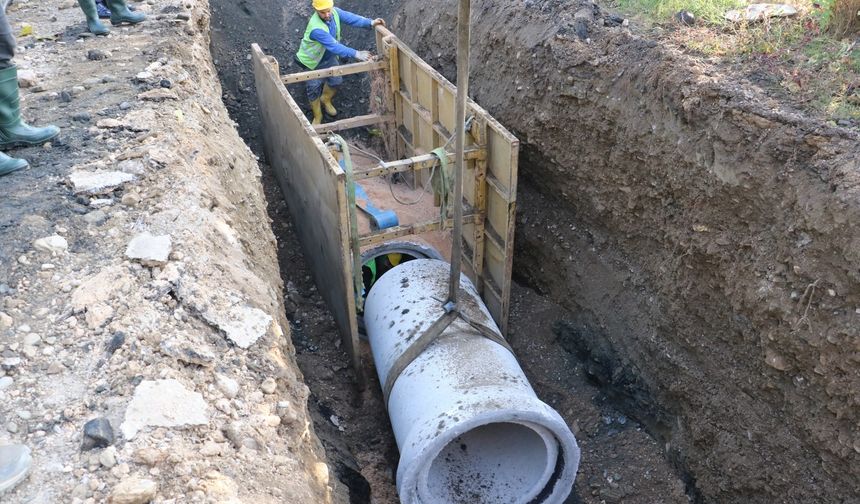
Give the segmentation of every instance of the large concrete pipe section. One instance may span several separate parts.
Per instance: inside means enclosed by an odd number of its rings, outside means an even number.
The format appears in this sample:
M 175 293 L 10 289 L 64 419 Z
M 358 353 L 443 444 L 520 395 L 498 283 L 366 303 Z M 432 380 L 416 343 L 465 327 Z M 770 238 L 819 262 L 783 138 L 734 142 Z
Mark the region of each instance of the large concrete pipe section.
M 580 452 L 573 434 L 558 413 L 538 399 L 511 351 L 459 317 L 405 368 L 390 388 L 388 410 L 401 457 L 397 473 L 398 493 L 403 504 L 460 504 L 562 503 L 571 491 L 580 460 Z M 389 373 L 399 358 L 444 312 L 442 305 L 448 294 L 449 264 L 440 260 L 420 259 L 404 263 L 383 275 L 370 290 L 365 307 L 365 323 L 380 382 L 386 385 Z M 493 331 L 501 339 L 498 329 L 469 279 L 462 274 L 459 298 L 460 310 L 472 321 Z

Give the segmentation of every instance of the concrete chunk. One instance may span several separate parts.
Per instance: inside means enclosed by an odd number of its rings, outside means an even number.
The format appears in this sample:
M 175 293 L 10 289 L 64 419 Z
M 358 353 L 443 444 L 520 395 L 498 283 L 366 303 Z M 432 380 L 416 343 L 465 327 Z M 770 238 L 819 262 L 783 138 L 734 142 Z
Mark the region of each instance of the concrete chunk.
M 74 193 L 78 194 L 95 195 L 107 193 L 124 184 L 133 180 L 135 178 L 132 174 L 115 171 L 97 171 L 93 172 L 79 171 L 75 171 L 69 177 Z
M 147 426 L 174 427 L 189 425 L 206 425 L 209 421 L 206 403 L 201 394 L 188 390 L 179 382 L 173 379 L 151 381 L 147 380 L 140 383 L 135 390 L 133 398 L 126 411 L 125 418 L 120 428 L 126 440 L 132 440 L 142 428 Z
M 130 242 L 126 251 L 126 256 L 130 259 L 135 260 L 146 266 L 159 266 L 167 264 L 172 247 L 171 238 L 167 235 L 154 236 L 149 233 L 143 233 L 134 237 Z
M 61 254 L 67 250 L 68 246 L 67 240 L 61 236 L 57 235 L 37 239 L 33 244 L 34 248 L 39 251 L 50 253 L 53 255 Z

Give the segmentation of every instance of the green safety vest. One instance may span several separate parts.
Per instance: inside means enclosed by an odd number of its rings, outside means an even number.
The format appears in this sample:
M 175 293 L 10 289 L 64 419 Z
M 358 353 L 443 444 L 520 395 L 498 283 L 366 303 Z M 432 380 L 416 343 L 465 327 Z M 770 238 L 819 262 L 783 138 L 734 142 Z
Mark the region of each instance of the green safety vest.
M 325 52 L 325 47 L 317 41 L 311 39 L 310 36 L 313 30 L 318 29 L 323 30 L 329 34 L 329 26 L 321 19 L 319 15 L 315 12 L 310 19 L 305 32 L 299 49 L 296 55 L 297 59 L 306 67 L 312 70 L 316 69 L 323 57 Z M 341 39 L 341 27 L 337 10 L 333 7 L 331 11 L 336 28 L 336 39 L 339 43 Z

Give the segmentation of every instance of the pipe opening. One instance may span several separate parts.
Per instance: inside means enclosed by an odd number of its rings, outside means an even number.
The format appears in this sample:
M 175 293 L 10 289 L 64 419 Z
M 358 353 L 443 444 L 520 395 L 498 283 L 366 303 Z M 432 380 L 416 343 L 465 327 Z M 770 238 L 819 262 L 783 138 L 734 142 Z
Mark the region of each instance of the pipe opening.
M 425 485 L 420 489 L 421 501 L 426 502 L 456 504 L 530 502 L 545 489 L 556 468 L 558 449 L 554 444 L 551 450 L 546 438 L 529 426 L 516 423 L 492 423 L 475 428 L 459 436 L 445 446 L 431 464 Z
M 368 250 L 362 253 L 362 273 L 363 289 L 362 296 L 366 299 L 371 289 L 386 272 L 403 263 L 418 259 L 442 259 L 441 254 L 433 248 L 423 244 L 403 241 L 393 241 Z

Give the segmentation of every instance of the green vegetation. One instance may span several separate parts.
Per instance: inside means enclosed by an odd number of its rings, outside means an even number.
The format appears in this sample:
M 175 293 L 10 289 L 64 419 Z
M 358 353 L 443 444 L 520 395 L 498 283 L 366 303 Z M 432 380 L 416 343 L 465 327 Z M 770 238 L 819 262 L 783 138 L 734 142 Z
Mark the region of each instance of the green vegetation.
M 807 0 L 795 0 L 790 3 L 798 9 L 798 15 L 787 18 L 771 18 L 758 22 L 733 23 L 725 20 L 722 14 L 747 2 L 732 0 L 618 0 L 621 10 L 637 14 L 646 22 L 668 28 L 664 38 L 690 52 L 719 60 L 744 74 L 755 75 L 755 83 L 787 96 L 800 106 L 820 111 L 831 119 L 860 119 L 860 0 L 824 0 L 818 3 Z M 690 11 L 699 18 L 694 26 L 684 26 L 674 21 L 673 16 L 680 10 Z

